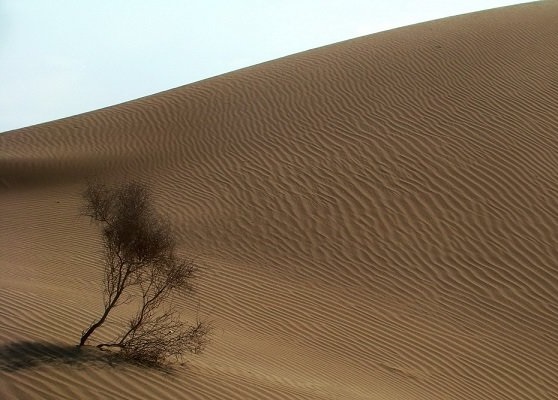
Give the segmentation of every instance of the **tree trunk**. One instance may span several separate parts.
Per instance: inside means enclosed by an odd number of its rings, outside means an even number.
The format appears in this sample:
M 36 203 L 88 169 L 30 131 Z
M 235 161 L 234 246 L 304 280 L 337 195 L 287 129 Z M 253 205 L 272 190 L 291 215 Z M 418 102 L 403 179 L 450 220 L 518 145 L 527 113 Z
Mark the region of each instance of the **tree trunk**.
M 104 312 L 101 318 L 96 322 L 92 324 L 82 336 L 80 340 L 79 347 L 83 346 L 86 342 L 92 333 L 100 326 L 104 323 L 108 315 L 114 306 L 116 305 L 119 298 L 123 292 L 126 287 L 126 283 L 127 279 L 130 274 L 129 268 L 124 275 L 124 277 L 119 282 L 114 299 L 106 307 Z M 119 268 L 122 269 L 124 264 L 121 261 Z
M 79 347 L 83 346 L 88 339 L 91 334 L 100 326 L 104 323 L 109 312 L 112 307 L 106 309 L 103 315 L 100 320 L 90 326 L 88 330 L 82 335 L 79 345 Z
M 115 297 L 112 302 L 108 305 L 99 321 L 92 324 L 88 329 L 82 336 L 78 347 L 84 346 L 86 342 L 92 333 L 100 326 L 104 323 L 109 313 L 116 304 L 118 300 L 124 289 L 123 286 L 117 293 Z

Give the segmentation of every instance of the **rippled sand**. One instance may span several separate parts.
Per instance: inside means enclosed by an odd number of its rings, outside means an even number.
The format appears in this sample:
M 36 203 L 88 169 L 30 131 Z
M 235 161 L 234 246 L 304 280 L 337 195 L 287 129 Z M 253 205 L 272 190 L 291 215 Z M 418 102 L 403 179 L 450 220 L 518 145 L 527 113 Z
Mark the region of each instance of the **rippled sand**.
M 558 2 L 547 1 L 450 18 L 371 35 L 287 57 L 109 108 L 0 135 L 0 394 L 3 399 L 388 399 L 556 399 L 558 391 Z M 195 298 L 184 302 L 184 315 L 212 318 L 217 329 L 207 353 L 193 357 L 173 375 L 129 366 L 109 366 L 96 362 L 72 362 L 72 346 L 101 308 L 99 246 L 96 229 L 78 214 L 79 192 L 90 175 L 107 180 L 140 179 L 152 185 L 158 207 L 173 221 L 179 235 L 183 255 L 193 255 L 205 267 Z M 108 337 L 118 329 L 118 315 L 98 336 Z

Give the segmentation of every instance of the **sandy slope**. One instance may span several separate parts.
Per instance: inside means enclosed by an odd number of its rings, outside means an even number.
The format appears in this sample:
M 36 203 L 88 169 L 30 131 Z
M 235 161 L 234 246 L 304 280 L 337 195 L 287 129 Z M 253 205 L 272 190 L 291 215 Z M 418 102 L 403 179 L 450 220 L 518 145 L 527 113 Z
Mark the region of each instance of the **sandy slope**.
M 2 398 L 317 399 L 558 399 L 558 67 L 558 2 L 542 2 L 437 21 L 378 34 L 306 52 L 110 108 L 0 135 L 0 292 L 0 392 Z M 206 268 L 195 302 L 185 304 L 185 314 L 208 314 L 217 326 L 212 347 L 174 375 L 126 367 L 110 367 L 97 363 L 72 363 L 71 346 L 100 308 L 98 250 L 94 228 L 76 214 L 84 178 L 94 173 L 106 179 L 138 177 L 152 183 L 160 208 L 171 217 L 181 235 L 183 253 L 195 255 Z M 108 335 L 115 330 L 110 326 L 101 334 Z

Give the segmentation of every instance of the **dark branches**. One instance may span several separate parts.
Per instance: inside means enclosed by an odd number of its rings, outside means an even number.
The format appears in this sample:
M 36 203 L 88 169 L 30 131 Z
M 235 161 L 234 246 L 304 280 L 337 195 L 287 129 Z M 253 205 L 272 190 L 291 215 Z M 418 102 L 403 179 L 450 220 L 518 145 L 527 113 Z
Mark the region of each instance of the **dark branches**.
M 210 328 L 206 323 L 198 321 L 195 325 L 187 325 L 178 318 L 178 314 L 173 307 L 162 308 L 175 294 L 189 292 L 192 288 L 191 284 L 199 267 L 192 261 L 178 258 L 175 254 L 175 238 L 168 222 L 154 212 L 146 187 L 138 183 L 129 183 L 115 188 L 96 183 L 88 185 L 83 195 L 85 202 L 82 212 L 101 226 L 105 261 L 103 282 L 104 312 L 82 335 L 79 346 L 84 345 L 95 330 L 103 324 L 112 309 L 134 297 L 139 301 L 137 314 L 130 320 L 128 330 L 114 342 L 100 344 L 99 347 L 119 347 L 122 354 L 140 362 L 159 364 L 170 356 L 181 357 L 187 352 L 199 353 L 204 348 Z

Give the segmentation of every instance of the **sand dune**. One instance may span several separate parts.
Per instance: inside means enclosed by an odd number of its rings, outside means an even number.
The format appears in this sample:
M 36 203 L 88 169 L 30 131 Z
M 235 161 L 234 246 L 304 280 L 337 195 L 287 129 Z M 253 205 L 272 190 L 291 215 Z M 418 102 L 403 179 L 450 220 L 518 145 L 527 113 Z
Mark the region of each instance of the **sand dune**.
M 558 135 L 558 2 L 547 1 L 466 15 L 389 31 L 305 52 L 105 109 L 0 135 L 0 267 L 2 272 L 0 318 L 1 398 L 60 399 L 90 398 L 139 399 L 558 399 Z M 207 314 L 217 326 L 211 347 L 172 375 L 134 367 L 74 362 L 71 347 L 100 308 L 99 248 L 95 228 L 77 214 L 84 178 L 94 175 L 107 180 L 139 178 L 152 184 L 158 206 L 171 218 L 179 233 L 183 254 L 194 255 L 205 267 L 195 301 L 184 303 L 184 315 Z M 108 336 L 117 328 L 112 324 L 99 334 Z

